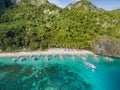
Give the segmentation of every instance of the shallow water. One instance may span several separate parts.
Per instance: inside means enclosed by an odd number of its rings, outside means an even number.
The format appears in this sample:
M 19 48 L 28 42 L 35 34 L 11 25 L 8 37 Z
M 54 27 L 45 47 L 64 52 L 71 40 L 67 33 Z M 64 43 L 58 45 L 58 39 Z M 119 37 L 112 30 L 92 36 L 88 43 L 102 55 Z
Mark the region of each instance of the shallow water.
M 69 56 L 67 55 L 62 57 L 60 56 L 35 56 L 34 58 L 30 57 L 25 57 L 21 59 L 21 61 L 16 58 L 0 58 L 0 90 L 120 90 L 120 59 L 110 58 L 105 57 L 101 56 L 90 56 L 85 55 L 77 56 Z M 84 64 L 86 61 L 96 66 L 96 69 L 93 69 Z M 17 61 L 12 61 L 15 60 Z

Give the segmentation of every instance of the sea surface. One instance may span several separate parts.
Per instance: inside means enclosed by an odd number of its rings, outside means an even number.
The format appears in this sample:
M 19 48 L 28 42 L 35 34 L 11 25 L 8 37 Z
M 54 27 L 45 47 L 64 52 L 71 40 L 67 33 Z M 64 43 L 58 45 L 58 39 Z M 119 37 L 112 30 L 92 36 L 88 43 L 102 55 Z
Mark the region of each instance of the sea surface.
M 120 59 L 114 58 L 110 58 L 102 56 L 83 55 L 77 56 L 72 56 L 66 55 L 62 56 L 59 55 L 55 56 L 37 56 L 17 57 L 12 57 L 0 58 L 0 90 L 120 90 Z M 95 67 L 97 68 L 93 68 L 90 66 L 85 64 L 85 62 L 86 62 Z

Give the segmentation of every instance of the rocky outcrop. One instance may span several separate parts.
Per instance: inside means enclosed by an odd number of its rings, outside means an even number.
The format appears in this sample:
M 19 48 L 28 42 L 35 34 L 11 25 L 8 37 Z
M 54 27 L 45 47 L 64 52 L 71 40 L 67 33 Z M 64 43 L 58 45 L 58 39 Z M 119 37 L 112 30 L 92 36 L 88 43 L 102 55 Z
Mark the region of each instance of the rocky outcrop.
M 73 7 L 77 9 L 79 8 L 85 10 L 86 11 L 97 12 L 98 8 L 91 3 L 85 0 L 81 0 L 83 1 L 78 1 L 78 2 L 74 4 L 70 3 L 67 7 L 70 11 Z
M 19 5 L 20 4 L 25 0 L 10 0 L 11 2 L 11 3 Z
M 19 5 L 23 3 L 29 2 L 31 4 L 39 6 L 43 4 L 47 3 L 47 0 L 0 0 L 0 8 L 3 9 L 11 5 Z
M 120 39 L 110 39 L 106 38 L 108 39 L 100 39 L 96 44 L 95 42 L 94 49 L 96 51 L 93 51 L 97 54 L 104 55 L 105 56 L 109 56 L 113 57 L 120 58 Z
M 31 0 L 31 4 L 39 6 L 43 4 L 47 3 L 47 0 Z
M 5 9 L 6 7 L 6 5 L 5 0 L 0 0 L 0 9 Z

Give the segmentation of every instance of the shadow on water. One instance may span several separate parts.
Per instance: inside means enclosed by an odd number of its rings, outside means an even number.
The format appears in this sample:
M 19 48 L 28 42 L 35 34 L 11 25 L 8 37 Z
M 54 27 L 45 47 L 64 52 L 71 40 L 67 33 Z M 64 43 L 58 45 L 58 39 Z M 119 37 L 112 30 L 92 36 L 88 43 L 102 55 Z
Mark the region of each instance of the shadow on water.
M 49 64 L 45 65 L 43 64 L 35 66 L 29 66 L 15 65 L 1 65 L 0 68 L 0 90 L 92 90 L 92 85 L 84 81 L 82 77 L 80 75 L 80 70 L 75 69 L 68 65 L 60 64 L 56 63 L 58 64 L 53 63 L 55 64 Z
M 87 83 L 81 78 L 77 72 L 77 71 L 72 70 L 72 68 L 66 65 L 54 64 L 56 65 L 51 65 L 42 69 L 41 71 L 42 73 L 40 75 L 40 79 L 45 81 L 43 81 L 44 82 L 40 83 L 40 87 L 38 88 L 42 87 L 43 90 L 46 89 L 46 86 L 56 88 L 62 90 L 89 90 L 91 89 L 91 85 Z M 46 77 L 47 77 L 46 80 L 43 79 Z

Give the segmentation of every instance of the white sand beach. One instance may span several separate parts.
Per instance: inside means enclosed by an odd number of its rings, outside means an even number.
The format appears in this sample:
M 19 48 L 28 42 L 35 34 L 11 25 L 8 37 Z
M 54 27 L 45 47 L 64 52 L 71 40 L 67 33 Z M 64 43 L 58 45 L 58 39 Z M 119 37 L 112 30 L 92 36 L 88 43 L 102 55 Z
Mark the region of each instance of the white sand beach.
M 50 49 L 49 49 L 45 51 L 32 51 L 26 52 L 28 51 L 14 52 L 2 52 L 0 53 L 0 57 L 12 57 L 25 56 L 39 55 L 82 55 L 89 54 L 94 55 L 94 53 L 86 50 L 71 49 L 59 48 L 52 48 Z

